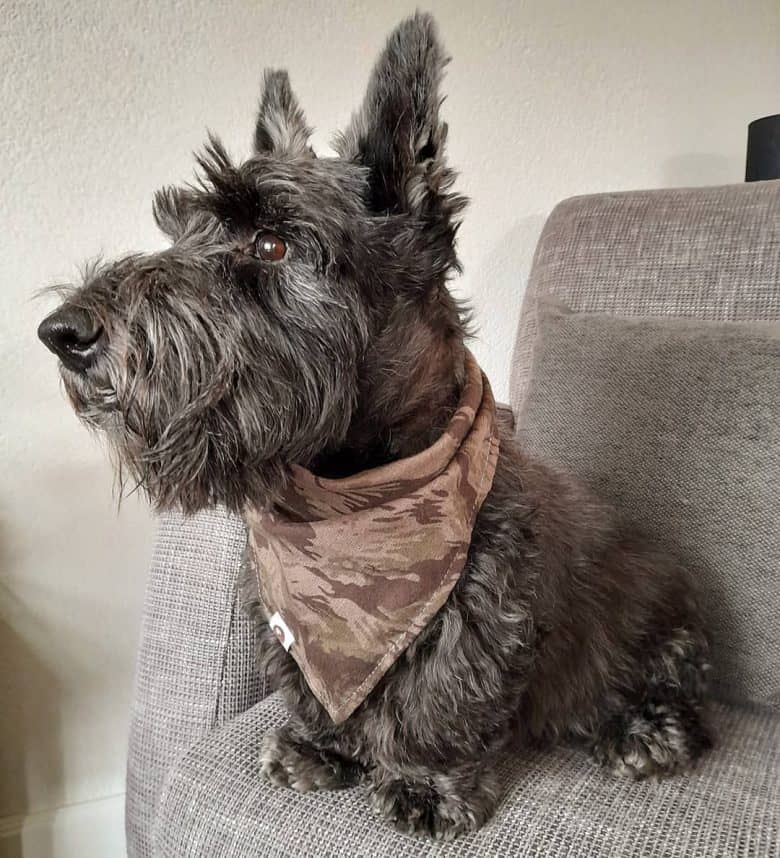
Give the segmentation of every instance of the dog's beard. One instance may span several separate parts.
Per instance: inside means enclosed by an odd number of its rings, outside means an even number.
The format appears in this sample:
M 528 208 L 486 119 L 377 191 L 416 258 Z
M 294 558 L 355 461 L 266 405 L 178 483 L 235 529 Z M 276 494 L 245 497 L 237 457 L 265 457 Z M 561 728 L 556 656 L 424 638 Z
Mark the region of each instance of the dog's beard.
M 332 343 L 321 341 L 313 351 L 311 343 L 284 341 L 278 352 L 271 352 L 255 332 L 235 325 L 235 314 L 211 312 L 207 318 L 201 306 L 190 308 L 180 299 L 174 308 L 143 304 L 120 326 L 114 318 L 107 348 L 95 368 L 82 375 L 63 368 L 64 385 L 79 419 L 105 437 L 114 460 L 119 496 L 141 489 L 158 509 L 180 508 L 189 513 L 221 503 L 238 512 L 249 502 L 262 506 L 273 502 L 284 487 L 291 463 L 304 464 L 345 435 L 355 406 L 357 346 L 344 336 Z M 255 354 L 256 362 L 247 363 L 246 354 Z

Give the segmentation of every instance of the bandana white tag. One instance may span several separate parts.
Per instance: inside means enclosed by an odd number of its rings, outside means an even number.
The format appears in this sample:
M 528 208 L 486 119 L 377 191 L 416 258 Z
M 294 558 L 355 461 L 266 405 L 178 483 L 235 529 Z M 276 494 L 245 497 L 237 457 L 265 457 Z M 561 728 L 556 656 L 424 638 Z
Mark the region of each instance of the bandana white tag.
M 286 651 L 289 651 L 295 641 L 295 637 L 287 625 L 279 612 L 275 612 L 269 619 L 269 625 L 276 636 Z

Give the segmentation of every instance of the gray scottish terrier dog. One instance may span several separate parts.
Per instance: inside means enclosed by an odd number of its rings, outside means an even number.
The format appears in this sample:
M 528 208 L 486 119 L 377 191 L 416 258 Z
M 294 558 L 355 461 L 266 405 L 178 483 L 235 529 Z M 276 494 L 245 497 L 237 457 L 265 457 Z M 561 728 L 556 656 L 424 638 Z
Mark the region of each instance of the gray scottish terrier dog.
M 309 145 L 310 132 L 284 72 L 266 72 L 251 158 L 236 164 L 213 137 L 200 158 L 200 184 L 161 190 L 154 200 L 155 219 L 172 244 L 160 253 L 135 255 L 94 267 L 39 329 L 40 338 L 60 357 L 65 388 L 80 419 L 109 438 L 123 476 L 143 488 L 156 506 L 193 512 L 219 503 L 238 513 L 248 504 L 271 509 L 295 464 L 327 477 L 340 477 L 416 454 L 438 439 L 458 403 L 464 372 L 467 314 L 446 288 L 458 266 L 454 242 L 465 199 L 452 191 L 454 174 L 445 161 L 446 125 L 440 120 L 440 83 L 446 60 L 430 17 L 418 13 L 394 30 L 373 71 L 365 101 L 335 145 L 339 157 L 317 158 Z M 501 796 L 497 762 L 509 745 L 577 741 L 613 772 L 637 779 L 688 769 L 710 743 L 703 720 L 707 647 L 694 596 L 683 571 L 576 483 L 528 457 L 503 426 L 495 481 L 476 518 L 464 571 L 443 606 L 346 722 L 334 725 L 267 624 L 256 602 L 259 651 L 270 680 L 286 700 L 291 720 L 263 739 L 262 773 L 276 784 L 299 790 L 338 788 L 365 781 L 374 809 L 403 831 L 448 839 L 485 824 Z

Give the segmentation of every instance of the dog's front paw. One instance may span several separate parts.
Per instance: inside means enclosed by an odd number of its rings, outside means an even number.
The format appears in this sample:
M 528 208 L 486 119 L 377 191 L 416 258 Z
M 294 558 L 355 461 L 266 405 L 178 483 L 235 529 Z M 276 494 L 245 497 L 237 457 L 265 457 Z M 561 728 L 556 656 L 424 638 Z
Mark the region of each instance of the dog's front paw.
M 422 783 L 390 777 L 382 773 L 374 773 L 370 804 L 374 811 L 388 820 L 403 833 L 411 835 L 422 835 L 449 841 L 463 834 L 477 830 L 488 821 L 494 811 L 498 796 L 497 788 L 489 774 L 478 787 L 462 792 L 455 788 L 456 780 L 444 775 L 433 777 Z
M 297 736 L 286 726 L 276 730 L 271 730 L 262 738 L 260 754 L 260 766 L 262 775 L 276 785 L 304 792 L 316 789 L 339 789 L 356 785 L 362 779 L 363 769 L 358 763 L 344 758 L 328 750 L 318 748 Z

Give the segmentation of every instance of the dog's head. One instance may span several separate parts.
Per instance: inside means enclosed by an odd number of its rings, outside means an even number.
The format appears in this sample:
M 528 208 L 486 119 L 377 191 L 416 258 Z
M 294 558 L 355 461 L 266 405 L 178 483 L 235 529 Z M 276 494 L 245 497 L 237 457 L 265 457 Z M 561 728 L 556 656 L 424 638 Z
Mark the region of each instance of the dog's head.
M 430 17 L 418 15 L 402 23 L 392 35 L 373 72 L 364 104 L 335 143 L 338 157 L 317 159 L 309 145 L 310 132 L 284 72 L 266 72 L 251 158 L 235 164 L 214 137 L 198 159 L 201 176 L 196 185 L 159 191 L 154 204 L 155 219 L 172 244 L 165 250 L 93 266 L 81 287 L 68 292 L 61 307 L 40 324 L 39 336 L 61 359 L 64 383 L 76 412 L 87 424 L 105 432 L 124 470 L 162 507 L 181 506 L 189 512 L 219 502 L 238 510 L 246 501 L 263 502 L 273 497 L 291 463 L 308 464 L 319 454 L 342 443 L 377 370 L 377 349 L 387 356 L 426 327 L 437 314 L 456 331 L 460 317 L 446 290 L 446 276 L 457 264 L 454 250 L 455 220 L 464 200 L 449 191 L 454 176 L 444 163 L 445 127 L 439 119 L 439 84 L 445 60 Z

